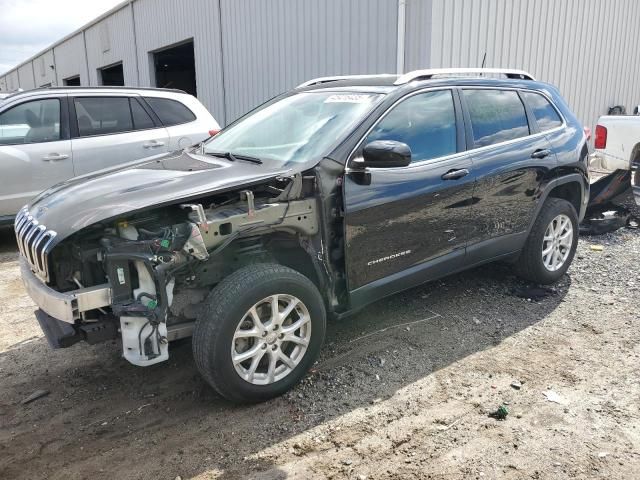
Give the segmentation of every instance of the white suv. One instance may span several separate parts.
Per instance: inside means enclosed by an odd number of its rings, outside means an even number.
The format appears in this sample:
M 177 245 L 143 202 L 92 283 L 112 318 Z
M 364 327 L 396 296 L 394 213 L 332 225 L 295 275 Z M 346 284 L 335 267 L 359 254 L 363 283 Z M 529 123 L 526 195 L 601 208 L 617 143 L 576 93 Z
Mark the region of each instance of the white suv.
M 18 210 L 37 194 L 51 186 L 67 179 L 167 152 L 182 149 L 206 139 L 217 132 L 221 127 L 197 98 L 178 90 L 112 87 L 54 87 L 21 92 L 5 98 L 0 105 L 0 223 L 11 223 Z

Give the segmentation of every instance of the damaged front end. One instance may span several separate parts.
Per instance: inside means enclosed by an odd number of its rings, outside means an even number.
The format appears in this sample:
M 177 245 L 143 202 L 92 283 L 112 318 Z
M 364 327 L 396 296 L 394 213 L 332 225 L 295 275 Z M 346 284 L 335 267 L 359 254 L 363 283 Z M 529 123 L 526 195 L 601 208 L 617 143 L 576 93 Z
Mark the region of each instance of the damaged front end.
M 272 243 L 294 241 L 314 253 L 313 241 L 319 230 L 317 206 L 313 178 L 296 174 L 291 177 L 278 177 L 261 185 L 202 198 L 196 202 L 183 202 L 94 223 L 63 240 L 53 248 L 39 238 L 43 229 L 25 208 L 16 222 L 16 231 L 22 255 L 23 279 L 28 292 L 40 309 L 36 316 L 53 348 L 67 347 L 82 340 L 91 344 L 121 337 L 124 357 L 133 364 L 144 366 L 168 360 L 168 341 L 190 336 L 200 303 L 215 284 L 244 262 L 267 261 L 273 253 Z

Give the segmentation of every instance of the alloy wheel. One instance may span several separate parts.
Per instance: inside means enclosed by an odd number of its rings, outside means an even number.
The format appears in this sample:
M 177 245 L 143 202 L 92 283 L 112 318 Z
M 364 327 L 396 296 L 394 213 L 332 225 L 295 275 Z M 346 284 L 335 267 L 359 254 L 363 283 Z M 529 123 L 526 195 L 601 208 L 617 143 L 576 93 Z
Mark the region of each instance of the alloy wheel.
M 572 223 L 570 219 L 567 215 L 561 214 L 555 217 L 550 223 L 547 228 L 544 235 L 542 245 L 542 258 L 545 268 L 550 271 L 557 271 L 564 265 L 571 251 L 574 233 Z
M 294 296 L 285 294 L 276 294 L 265 298 L 253 305 L 245 314 L 236 328 L 231 345 L 231 357 L 235 370 L 242 379 L 254 385 L 270 385 L 282 379 L 295 369 L 306 353 L 311 337 L 311 319 L 308 309 L 301 300 Z

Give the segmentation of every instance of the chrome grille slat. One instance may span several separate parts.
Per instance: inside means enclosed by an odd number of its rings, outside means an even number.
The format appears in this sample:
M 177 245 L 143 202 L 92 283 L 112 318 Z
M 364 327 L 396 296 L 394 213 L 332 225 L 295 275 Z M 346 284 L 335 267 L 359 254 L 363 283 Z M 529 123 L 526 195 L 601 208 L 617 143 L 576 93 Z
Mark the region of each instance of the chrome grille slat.
M 38 225 L 35 231 L 38 232 L 33 238 L 33 241 L 30 242 L 30 254 L 33 260 L 34 265 L 38 268 L 40 268 L 38 262 L 37 247 L 46 232 L 46 227 L 42 225 Z
M 17 233 L 17 237 L 21 247 L 23 254 L 25 253 L 24 237 L 25 233 L 29 227 L 30 225 L 30 221 L 28 217 L 25 217 L 25 222 Z
M 24 238 L 26 254 L 29 261 L 33 266 L 34 260 L 32 256 L 31 246 L 34 235 L 38 232 L 39 228 L 37 221 L 34 221 L 26 234 Z
M 18 245 L 21 255 L 26 259 L 30 266 L 32 271 L 45 282 L 49 282 L 49 276 L 47 255 L 50 247 L 56 235 L 55 231 L 49 230 L 32 217 L 26 207 L 17 214 L 14 228 Z

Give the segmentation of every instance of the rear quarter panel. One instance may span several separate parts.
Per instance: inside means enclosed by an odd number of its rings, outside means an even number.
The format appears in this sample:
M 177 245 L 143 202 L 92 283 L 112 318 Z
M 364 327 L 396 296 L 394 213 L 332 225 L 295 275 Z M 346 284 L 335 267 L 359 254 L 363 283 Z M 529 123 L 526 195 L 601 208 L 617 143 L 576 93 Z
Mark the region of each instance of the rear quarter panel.
M 582 189 L 582 207 L 579 214 L 583 214 L 589 198 L 589 174 L 588 170 L 589 152 L 587 141 L 583 126 L 562 97 L 556 88 L 550 85 L 543 84 L 545 90 L 553 100 L 557 108 L 561 111 L 567 126 L 562 130 L 546 135 L 556 154 L 558 165 L 554 177 L 560 178 L 572 175 L 576 178 L 580 178 Z

